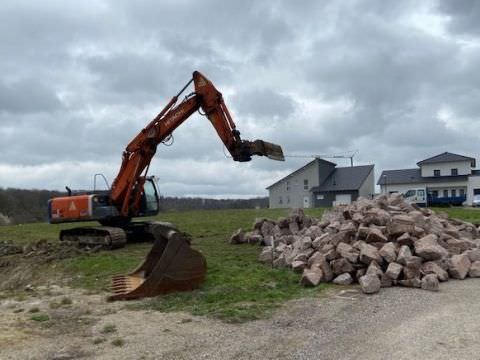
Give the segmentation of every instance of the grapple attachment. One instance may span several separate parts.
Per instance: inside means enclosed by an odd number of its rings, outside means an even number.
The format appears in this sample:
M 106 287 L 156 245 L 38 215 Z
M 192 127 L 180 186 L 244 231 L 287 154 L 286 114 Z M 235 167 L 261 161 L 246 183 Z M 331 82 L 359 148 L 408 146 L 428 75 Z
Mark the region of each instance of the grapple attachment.
M 192 290 L 198 287 L 204 280 L 206 272 L 206 260 L 201 253 L 191 248 L 189 239 L 186 235 L 171 227 L 155 223 L 151 228 L 155 241 L 151 249 L 140 266 L 129 275 L 115 275 L 112 279 L 112 289 L 113 295 L 109 296 L 109 300 L 121 300 L 151 297 L 171 292 Z
M 253 154 L 266 156 L 270 159 L 279 161 L 283 161 L 285 160 L 281 146 L 273 143 L 268 142 L 261 140 L 256 140 L 251 144 L 253 144 L 252 149 Z

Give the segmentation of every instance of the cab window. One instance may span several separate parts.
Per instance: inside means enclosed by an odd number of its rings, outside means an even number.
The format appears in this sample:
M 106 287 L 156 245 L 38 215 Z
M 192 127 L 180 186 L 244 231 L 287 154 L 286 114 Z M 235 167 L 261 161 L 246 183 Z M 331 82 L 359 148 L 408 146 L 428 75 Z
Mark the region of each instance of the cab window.
M 146 212 L 150 213 L 151 212 L 158 212 L 158 206 L 157 195 L 156 190 L 151 180 L 149 180 L 145 182 L 144 187 L 144 191 L 146 207 Z

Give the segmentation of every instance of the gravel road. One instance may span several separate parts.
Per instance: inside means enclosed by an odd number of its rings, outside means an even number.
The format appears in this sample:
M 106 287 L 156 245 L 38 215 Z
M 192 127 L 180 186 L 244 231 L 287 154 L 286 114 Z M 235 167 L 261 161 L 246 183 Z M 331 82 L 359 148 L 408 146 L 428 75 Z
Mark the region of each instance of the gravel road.
M 99 321 L 79 334 L 58 335 L 55 340 L 39 336 L 26 339 L 0 350 L 0 359 L 24 359 L 33 358 L 40 353 L 42 358 L 151 359 L 383 359 L 426 359 L 480 359 L 480 282 L 476 278 L 462 281 L 451 281 L 441 284 L 441 289 L 438 293 L 399 287 L 384 289 L 377 295 L 367 296 L 352 288 L 345 290 L 334 290 L 323 298 L 298 300 L 289 302 L 271 319 L 240 324 L 228 324 L 202 317 L 196 317 L 183 313 L 162 313 L 151 311 L 136 311 L 120 310 L 116 313 L 103 315 Z M 109 341 L 93 346 L 92 341 L 105 324 L 116 324 L 117 332 L 114 336 L 125 340 L 124 347 L 113 347 Z M 36 347 L 40 350 L 35 354 L 31 351 Z

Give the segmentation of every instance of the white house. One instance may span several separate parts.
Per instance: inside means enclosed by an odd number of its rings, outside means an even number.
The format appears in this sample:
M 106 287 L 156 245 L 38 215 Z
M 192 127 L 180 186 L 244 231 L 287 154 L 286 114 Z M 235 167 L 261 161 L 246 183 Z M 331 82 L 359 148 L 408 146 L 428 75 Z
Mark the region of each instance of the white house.
M 464 197 L 465 205 L 472 205 L 473 195 L 480 194 L 480 170 L 475 170 L 476 162 L 474 158 L 446 152 L 421 161 L 417 163 L 418 168 L 394 170 L 387 170 L 383 171 L 377 183 L 381 188 L 381 193 L 387 193 L 398 192 L 405 193 L 409 190 L 414 189 L 425 189 L 429 195 L 435 198 L 458 197 Z

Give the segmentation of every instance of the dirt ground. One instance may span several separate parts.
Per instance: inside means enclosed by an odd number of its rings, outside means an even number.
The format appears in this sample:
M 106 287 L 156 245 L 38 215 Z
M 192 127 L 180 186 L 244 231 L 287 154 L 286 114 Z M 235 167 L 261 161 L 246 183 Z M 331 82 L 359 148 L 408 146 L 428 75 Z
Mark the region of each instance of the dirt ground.
M 304 299 L 287 302 L 272 318 L 240 324 L 227 324 L 217 320 L 180 313 L 162 313 L 154 311 L 133 311 L 126 309 L 124 302 L 107 303 L 104 294 L 89 295 L 80 290 L 56 287 L 34 289 L 28 296 L 22 295 L 0 299 L 0 359 L 204 359 L 377 359 L 394 358 L 477 359 L 480 351 L 480 281 L 475 279 L 442 283 L 438 293 L 400 287 L 385 289 L 377 295 L 370 296 L 362 294 L 354 288 L 332 290 L 324 298 Z M 40 315 L 49 315 L 49 321 L 36 321 L 31 318 Z

